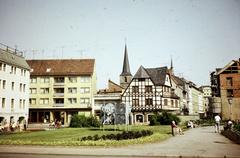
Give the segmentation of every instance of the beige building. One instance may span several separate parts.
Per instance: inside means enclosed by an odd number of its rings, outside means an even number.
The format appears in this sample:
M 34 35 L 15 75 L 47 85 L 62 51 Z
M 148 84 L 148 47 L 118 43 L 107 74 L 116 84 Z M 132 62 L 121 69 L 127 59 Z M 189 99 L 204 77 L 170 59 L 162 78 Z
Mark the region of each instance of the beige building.
M 28 110 L 29 103 L 28 105 L 29 95 L 28 91 L 29 85 L 29 78 L 30 74 L 29 71 L 30 69 L 27 63 L 24 58 L 23 59 L 22 53 L 8 47 L 7 46 L 4 50 L 1 46 L 0 51 L 0 121 L 1 125 L 17 123 L 17 122 L 21 123 L 25 122 L 24 119 L 27 121 L 28 119 Z
M 48 123 L 55 120 L 61 121 L 64 125 L 68 126 L 70 122 L 72 114 L 79 114 L 88 115 L 92 114 L 93 110 L 93 97 L 96 92 L 96 84 L 95 59 L 67 59 L 65 60 L 27 60 L 28 63 L 31 68 L 30 72 L 31 72 L 30 76 L 31 80 L 30 85 L 30 98 L 29 100 L 30 104 L 29 113 L 30 117 L 29 122 L 32 123 Z

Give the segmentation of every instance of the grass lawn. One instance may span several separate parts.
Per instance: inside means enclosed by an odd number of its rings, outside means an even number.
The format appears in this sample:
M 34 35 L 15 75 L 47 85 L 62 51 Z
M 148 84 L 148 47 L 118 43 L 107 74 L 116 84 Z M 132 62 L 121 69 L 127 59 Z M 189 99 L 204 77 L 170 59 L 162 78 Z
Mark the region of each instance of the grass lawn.
M 25 145 L 53 145 L 57 146 L 61 145 L 68 146 L 117 146 L 133 144 L 149 143 L 164 140 L 171 136 L 171 130 L 170 126 L 166 126 L 160 125 L 162 126 L 129 126 L 128 129 L 133 131 L 140 130 L 151 130 L 155 133 L 153 135 L 136 139 L 128 140 L 114 141 L 116 140 L 109 140 L 87 141 L 79 141 L 79 138 L 86 136 L 92 136 L 97 134 L 100 135 L 115 133 L 115 134 L 121 132 L 127 128 L 124 126 L 117 126 L 117 128 L 113 126 L 104 126 L 104 130 L 99 128 L 64 128 L 53 130 L 46 131 L 28 132 L 14 133 L 4 134 L 0 134 L 0 144 L 4 144 Z M 116 131 L 113 129 L 117 129 Z

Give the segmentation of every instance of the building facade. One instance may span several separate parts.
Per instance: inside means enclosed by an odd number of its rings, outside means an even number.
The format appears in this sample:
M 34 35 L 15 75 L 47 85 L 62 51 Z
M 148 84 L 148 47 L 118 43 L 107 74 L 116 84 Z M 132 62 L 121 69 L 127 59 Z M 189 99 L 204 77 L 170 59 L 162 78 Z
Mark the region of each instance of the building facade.
M 129 84 L 125 90 L 122 95 L 122 101 L 126 106 L 130 106 L 132 110 L 131 121 L 133 124 L 144 123 L 149 123 L 149 118 L 156 112 L 160 112 L 163 110 L 165 110 L 174 112 L 179 111 L 179 98 L 174 92 L 171 88 L 172 84 L 171 83 L 170 74 L 169 76 L 167 67 L 153 68 L 144 68 L 142 65 L 138 70 Z
M 7 46 L 6 49 L 0 48 L 0 121 L 1 125 L 8 124 L 10 125 L 17 122 L 21 124 L 24 122 L 27 123 L 28 118 L 29 102 L 29 85 L 30 75 L 29 71 L 30 69 L 27 63 L 23 57 L 21 52 L 11 49 Z
M 120 85 L 117 84 L 110 80 L 108 80 L 108 86 L 106 89 L 102 89 L 98 91 L 96 95 L 94 95 L 94 114 L 103 122 L 101 123 L 110 124 L 125 124 L 125 115 L 124 111 L 120 112 L 123 105 L 121 103 L 121 96 L 123 89 Z M 108 109 L 112 112 L 114 113 L 114 118 L 111 116 L 109 116 L 110 114 L 112 115 L 112 113 L 105 112 Z M 106 122 L 109 121 L 111 122 Z
M 216 71 L 212 72 L 211 75 L 211 81 L 212 93 L 213 97 L 218 98 L 217 101 L 221 100 L 221 110 L 220 114 L 221 114 L 223 119 L 225 119 L 240 120 L 240 59 L 238 60 L 233 60 L 224 67 L 222 68 L 216 69 Z
M 59 121 L 66 126 L 68 126 L 70 122 L 72 115 L 77 114 L 90 115 L 93 111 L 93 97 L 96 92 L 96 84 L 95 59 L 67 59 L 65 60 L 28 60 L 27 62 L 31 68 L 30 73 L 30 92 L 29 123 L 48 123 L 52 121 Z

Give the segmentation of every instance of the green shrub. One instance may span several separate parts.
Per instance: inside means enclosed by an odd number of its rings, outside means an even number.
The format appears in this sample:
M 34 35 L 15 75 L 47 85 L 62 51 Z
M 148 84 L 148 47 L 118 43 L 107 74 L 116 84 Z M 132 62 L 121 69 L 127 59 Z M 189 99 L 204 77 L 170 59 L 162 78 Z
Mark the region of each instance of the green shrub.
M 175 121 L 177 125 L 178 124 L 179 124 L 181 120 L 180 119 L 177 115 L 170 113 L 163 111 L 165 112 L 163 112 L 160 114 L 157 113 L 153 115 L 150 119 L 150 125 L 160 125 L 158 124 L 165 125 L 170 125 L 172 121 Z
M 240 132 L 240 124 L 236 124 L 235 126 L 234 124 L 234 129 L 235 129 Z
M 100 127 L 100 123 L 97 118 L 92 116 L 88 117 L 87 117 L 83 115 L 80 115 L 76 114 L 72 116 L 70 124 L 70 127 L 81 127 L 79 128 L 84 127 Z
M 132 139 L 136 139 L 142 137 L 149 136 L 153 134 L 153 132 L 149 130 L 143 130 L 141 131 L 123 131 L 122 133 L 114 134 L 102 135 L 101 137 L 96 134 L 97 135 L 91 136 L 83 137 L 80 139 L 76 139 L 79 140 L 83 141 L 90 140 L 96 141 L 101 139 L 102 140 L 119 140 L 117 141 L 121 140 Z

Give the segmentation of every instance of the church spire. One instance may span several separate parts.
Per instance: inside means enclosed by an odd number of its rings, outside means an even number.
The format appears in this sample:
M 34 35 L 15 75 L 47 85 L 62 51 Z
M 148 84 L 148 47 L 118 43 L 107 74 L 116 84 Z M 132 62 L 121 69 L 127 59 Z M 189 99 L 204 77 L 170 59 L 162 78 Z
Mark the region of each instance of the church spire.
M 121 76 L 132 76 L 130 70 L 129 62 L 128 57 L 127 46 L 125 43 L 124 57 L 123 66 Z
M 172 55 L 171 57 L 171 62 L 169 71 L 172 76 L 174 73 L 173 66 Z

